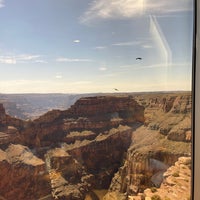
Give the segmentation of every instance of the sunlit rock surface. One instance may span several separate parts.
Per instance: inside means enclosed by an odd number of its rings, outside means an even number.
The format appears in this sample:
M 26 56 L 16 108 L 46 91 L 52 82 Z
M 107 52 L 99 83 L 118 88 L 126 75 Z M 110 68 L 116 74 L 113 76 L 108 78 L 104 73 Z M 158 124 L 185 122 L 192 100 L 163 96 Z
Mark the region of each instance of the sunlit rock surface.
M 46 195 L 50 193 L 50 187 L 48 183 L 48 179 L 46 172 L 46 167 L 44 161 L 40 159 L 33 155 L 29 148 L 21 145 L 10 145 L 5 151 L 1 150 L 0 151 L 0 193 L 4 198 L 9 200 L 14 199 L 29 199 L 34 200 Z
M 154 187 L 158 190 L 163 187 L 166 180 L 173 182 L 166 174 L 170 168 L 182 156 L 191 157 L 191 95 L 188 93 L 178 94 L 174 93 L 168 94 L 162 93 L 148 94 L 147 93 L 135 95 L 103 96 L 83 98 L 79 99 L 72 107 L 65 111 L 53 110 L 32 121 L 24 121 L 11 117 L 5 113 L 3 106 L 0 106 L 0 177 L 2 181 L 0 183 L 0 198 L 4 198 L 8 200 L 15 199 L 37 199 L 41 200 L 64 199 L 86 199 L 95 200 L 100 198 L 105 200 L 116 199 L 120 200 L 131 199 L 138 199 L 151 198 L 151 194 L 145 189 Z M 104 198 L 98 194 L 100 190 L 104 190 Z M 188 177 L 190 177 L 190 168 L 188 168 Z M 173 187 L 170 184 L 166 187 Z

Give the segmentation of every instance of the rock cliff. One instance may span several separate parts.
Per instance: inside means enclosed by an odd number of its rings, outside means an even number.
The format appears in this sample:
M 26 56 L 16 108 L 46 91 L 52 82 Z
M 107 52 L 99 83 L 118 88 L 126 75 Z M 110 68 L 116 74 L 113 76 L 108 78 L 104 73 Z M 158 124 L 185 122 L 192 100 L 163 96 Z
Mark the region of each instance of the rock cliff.
M 19 143 L 21 140 L 20 132 L 23 128 L 25 126 L 26 122 L 23 121 L 15 118 L 11 117 L 5 113 L 5 110 L 2 104 L 0 104 L 0 146 L 7 146 L 11 143 Z
M 53 110 L 32 121 L 24 121 L 8 116 L 0 103 L 0 176 L 1 180 L 0 187 L 0 198 L 21 200 L 22 199 L 44 199 L 48 200 L 57 199 L 63 199 L 71 200 L 75 199 L 84 200 L 86 195 L 93 200 L 98 198 L 94 190 L 100 190 L 105 189 L 109 191 L 104 198 L 106 200 L 115 199 L 124 200 L 129 198 L 142 199 L 145 195 L 146 189 L 154 187 L 161 188 L 166 178 L 166 171 L 182 156 L 191 157 L 191 95 L 188 93 L 167 93 L 145 94 L 131 95 L 126 95 L 112 96 L 112 95 L 93 97 L 81 98 L 67 110 L 63 111 L 57 110 Z M 23 182 L 20 187 L 18 187 L 20 182 Z M 145 196 L 151 198 L 151 194 Z M 9 176 L 4 176 L 9 172 Z M 6 184 L 10 187 L 5 188 Z
M 4 185 L 8 184 L 9 186 L 2 195 L 5 199 L 11 200 L 15 194 L 15 199 L 35 199 L 39 198 L 70 199 L 84 199 L 86 194 L 94 188 L 108 188 L 112 177 L 123 161 L 124 156 L 130 144 L 133 130 L 144 122 L 144 108 L 137 103 L 132 97 L 121 97 L 103 96 L 97 97 L 83 98 L 79 100 L 69 109 L 65 111 L 54 110 L 47 113 L 34 121 L 24 121 L 13 118 L 5 114 L 5 110 L 1 106 L 1 123 L 4 130 L 3 134 L 12 135 L 12 140 L 3 141 L 1 146 L 2 168 L 3 170 L 5 162 L 8 169 L 4 169 L 6 173 L 13 175 L 18 170 L 23 175 L 16 179 L 17 183 L 24 180 L 24 186 L 12 191 L 11 185 L 16 186 L 15 181 L 10 176 L 8 180 L 2 175 L 4 178 L 0 187 L 0 191 L 4 190 Z M 21 156 L 28 159 L 37 160 L 42 162 L 36 166 L 32 167 L 32 163 L 25 163 L 20 160 Z M 12 149 L 13 155 L 16 147 L 18 154 L 12 157 L 15 161 L 8 160 L 10 149 Z M 18 140 L 13 139 L 14 131 L 18 136 Z M 43 171 L 36 171 L 37 166 Z M 42 183 L 45 187 L 38 188 Z M 19 143 L 27 146 L 17 146 Z M 10 143 L 17 144 L 9 146 Z M 31 183 L 33 188 L 29 188 Z M 34 194 L 28 190 L 34 191 Z M 15 166 L 17 161 L 17 168 Z
M 27 124 L 27 127 L 22 133 L 25 145 L 32 146 L 47 146 L 61 142 L 64 140 L 67 142 L 66 136 L 75 131 L 92 131 L 97 134 L 108 129 L 113 127 L 117 127 L 121 124 L 122 125 L 130 125 L 136 122 L 144 123 L 144 108 L 137 103 L 134 99 L 130 97 L 101 96 L 99 97 L 94 97 L 82 98 L 75 103 L 72 107 L 65 111 L 54 110 L 49 112 L 37 119 Z
M 185 93 L 187 94 L 168 94 L 152 95 L 154 96 L 149 95 L 148 97 L 144 96 L 138 96 L 137 100 L 140 104 L 145 106 L 145 124 L 149 129 L 154 130 L 158 130 L 162 134 L 166 135 L 169 140 L 180 141 L 191 142 L 192 137 L 191 130 L 191 119 L 192 105 L 191 94 Z
M 131 195 L 135 195 L 141 192 L 148 187 L 159 187 L 163 180 L 163 173 L 172 165 L 177 161 L 180 156 L 191 156 L 191 146 L 189 143 L 181 142 L 177 142 L 168 140 L 165 136 L 161 135 L 158 131 L 153 130 L 149 130 L 145 127 L 140 127 L 133 133 L 132 144 L 129 148 L 128 151 L 126 160 L 124 164 L 115 175 L 113 179 L 109 188 L 110 192 L 117 192 L 126 194 Z
M 160 197 L 160 199 L 167 199 L 174 200 L 179 199 L 186 200 L 190 199 L 191 185 L 191 158 L 189 157 L 180 157 L 176 163 L 175 161 L 175 165 L 174 165 L 167 169 L 167 170 L 163 175 L 163 181 L 160 187 L 156 189 L 157 188 L 149 188 L 144 191 L 144 196 L 147 198 L 151 197 L 151 199 L 156 196 Z
M 33 154 L 27 147 L 20 145 L 11 145 L 4 151 L 0 149 L 0 191 L 1 197 L 8 200 L 15 199 L 26 199 L 35 200 L 47 195 L 51 192 L 48 182 L 45 180 L 49 178 L 46 175 L 46 167 L 44 161 L 43 161 L 35 156 Z
M 187 94 L 183 95 L 171 94 L 160 94 L 154 95 L 156 94 L 147 96 L 141 95 L 136 98 L 139 103 L 145 107 L 145 121 L 144 126 L 140 127 L 133 133 L 132 142 L 128 150 L 126 161 L 113 178 L 108 192 L 104 199 L 106 200 L 111 198 L 116 199 L 128 199 L 128 196 L 133 199 L 142 199 L 142 196 L 137 195 L 143 192 L 146 187 L 160 187 L 164 178 L 164 172 L 177 161 L 180 156 L 191 156 L 191 144 L 190 142 L 192 138 L 191 131 L 191 95 Z

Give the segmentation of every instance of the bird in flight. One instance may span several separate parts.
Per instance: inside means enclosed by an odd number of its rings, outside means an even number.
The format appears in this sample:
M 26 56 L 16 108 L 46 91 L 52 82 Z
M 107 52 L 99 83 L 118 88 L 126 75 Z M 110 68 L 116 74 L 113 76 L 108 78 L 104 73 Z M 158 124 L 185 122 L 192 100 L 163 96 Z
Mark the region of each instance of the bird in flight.
M 114 88 L 115 91 L 120 91 L 116 88 Z
M 136 60 L 142 60 L 142 58 L 141 57 L 137 57 Z

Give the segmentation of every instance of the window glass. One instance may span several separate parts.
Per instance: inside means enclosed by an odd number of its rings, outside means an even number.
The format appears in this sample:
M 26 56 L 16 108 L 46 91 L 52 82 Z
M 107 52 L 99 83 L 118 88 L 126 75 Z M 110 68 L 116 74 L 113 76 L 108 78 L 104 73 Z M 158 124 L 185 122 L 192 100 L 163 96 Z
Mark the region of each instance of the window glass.
M 61 0 L 57 1 L 51 0 L 18 1 L 0 0 L 0 153 L 0 199 L 81 199 L 85 200 L 102 199 L 106 200 L 115 199 L 174 200 L 178 198 L 188 200 L 191 196 L 191 161 L 192 123 L 191 119 L 192 105 L 192 62 L 193 28 L 193 0 L 170 1 L 166 0 Z

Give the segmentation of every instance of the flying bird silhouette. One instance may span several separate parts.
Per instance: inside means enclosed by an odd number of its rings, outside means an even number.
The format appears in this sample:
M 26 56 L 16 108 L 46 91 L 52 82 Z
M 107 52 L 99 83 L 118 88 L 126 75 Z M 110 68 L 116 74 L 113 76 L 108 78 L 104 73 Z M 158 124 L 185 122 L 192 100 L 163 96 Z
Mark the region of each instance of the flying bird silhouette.
M 137 57 L 136 60 L 142 60 L 142 58 L 141 57 Z
M 115 91 L 120 91 L 116 88 L 114 88 Z

